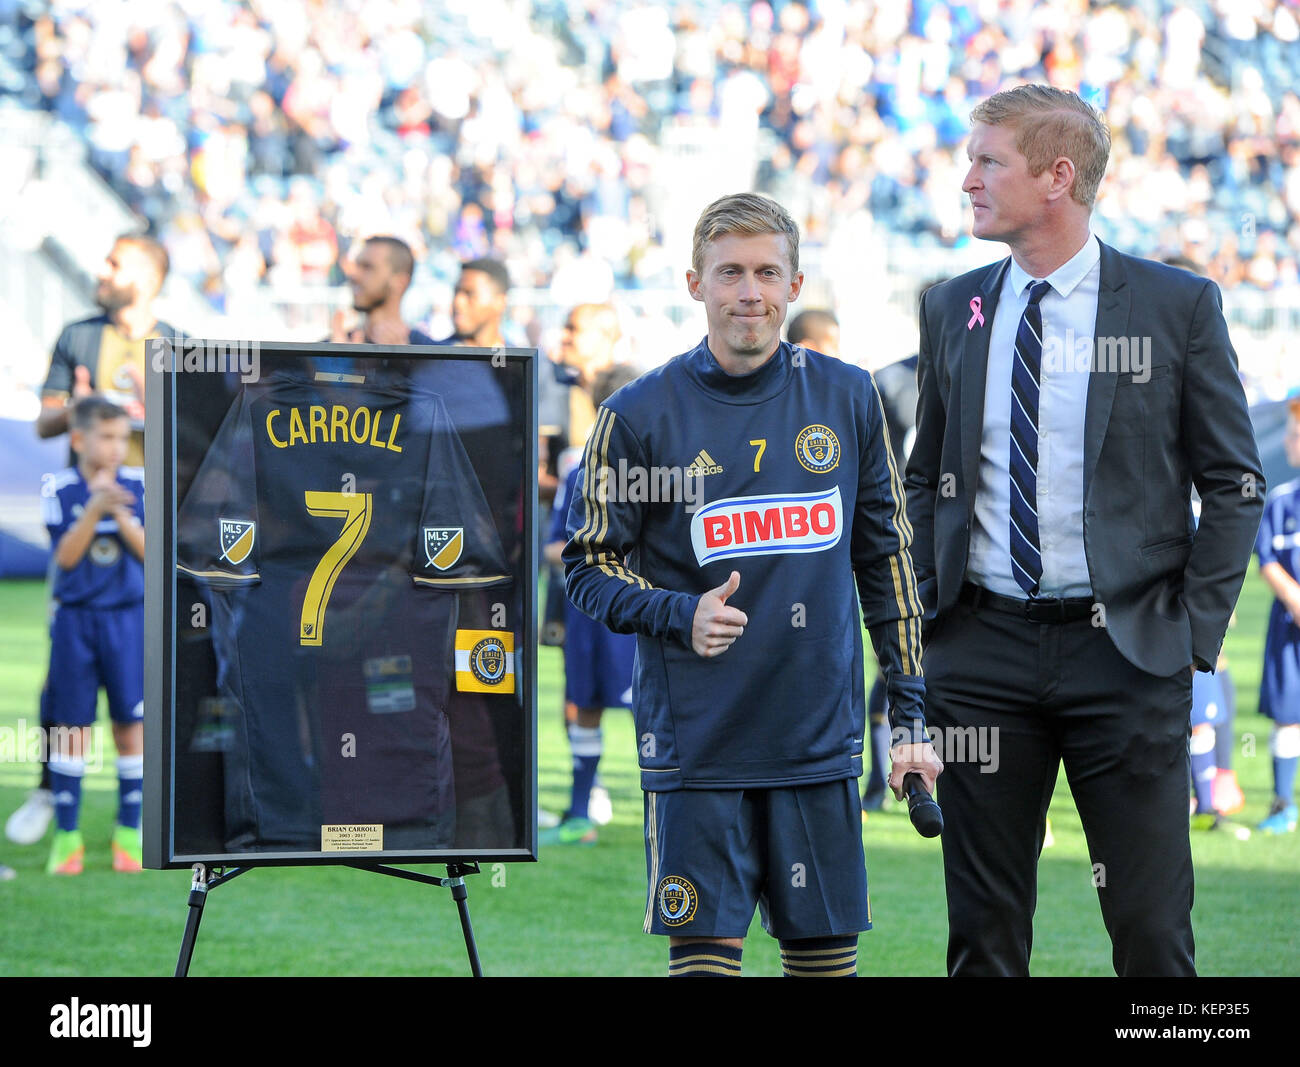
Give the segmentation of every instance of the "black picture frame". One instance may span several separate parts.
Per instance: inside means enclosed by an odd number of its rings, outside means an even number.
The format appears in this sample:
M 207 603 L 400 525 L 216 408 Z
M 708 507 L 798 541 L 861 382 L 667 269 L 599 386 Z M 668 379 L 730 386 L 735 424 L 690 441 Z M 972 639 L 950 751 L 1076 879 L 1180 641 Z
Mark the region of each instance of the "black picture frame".
M 165 337 L 151 342 L 147 355 L 146 520 L 144 867 L 152 868 L 393 863 L 472 863 L 537 860 L 537 681 L 538 473 L 537 398 L 538 356 L 536 349 L 281 343 Z M 497 524 L 510 570 L 508 629 L 514 633 L 515 693 L 482 695 L 510 810 L 508 834 L 501 819 L 477 836 L 454 836 L 450 844 L 428 848 L 413 840 L 391 847 L 345 851 L 300 847 L 231 846 L 221 830 L 221 728 L 212 752 L 196 747 L 194 692 L 213 682 L 193 683 L 202 669 L 189 623 L 186 578 L 177 568 L 177 516 L 187 490 L 223 419 L 245 387 L 255 389 L 274 375 L 309 373 L 323 382 L 340 373 L 391 381 L 404 376 L 435 383 Z M 498 391 L 492 415 L 475 416 L 486 407 L 477 402 L 483 383 Z

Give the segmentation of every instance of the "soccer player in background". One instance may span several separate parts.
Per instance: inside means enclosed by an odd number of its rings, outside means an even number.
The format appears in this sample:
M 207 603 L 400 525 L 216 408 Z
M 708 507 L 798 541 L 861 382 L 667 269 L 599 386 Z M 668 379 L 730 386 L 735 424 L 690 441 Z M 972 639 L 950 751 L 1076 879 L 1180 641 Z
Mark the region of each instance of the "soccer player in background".
M 405 241 L 390 235 L 380 235 L 367 238 L 347 274 L 353 295 L 353 311 L 359 314 L 359 319 L 351 317 L 342 308 L 332 316 L 330 341 L 390 345 L 432 345 L 434 341 L 420 330 L 407 325 L 402 316 L 401 304 L 414 272 L 414 260 L 410 247 Z
M 597 824 L 609 821 L 605 812 L 588 811 L 596 800 L 593 793 L 603 749 L 602 715 L 606 707 L 630 707 L 635 643 L 631 634 L 614 633 L 576 609 L 566 596 L 564 603 L 565 722 L 572 756 L 572 786 L 569 806 L 558 825 L 542 830 L 540 843 L 595 845 L 598 835 Z M 560 458 L 564 475 L 552 509 L 552 523 L 544 554 L 547 565 L 560 565 L 566 534 L 567 518 L 580 476 L 579 456 L 568 451 Z M 614 392 L 638 377 L 636 369 L 625 364 L 599 370 L 591 384 L 590 400 L 598 409 Z
M 453 296 L 452 316 L 454 333 L 439 344 L 494 348 L 506 346 L 503 324 L 508 305 L 509 273 L 504 263 L 493 259 L 483 258 L 464 262 Z
M 78 398 L 95 392 L 118 404 L 128 413 L 132 429 L 126 461 L 131 467 L 143 465 L 145 351 L 149 338 L 175 336 L 174 327 L 156 318 L 153 307 L 170 267 L 167 252 L 159 242 L 144 235 L 123 235 L 115 240 L 99 272 L 95 297 L 101 313 L 66 325 L 56 341 L 42 395 L 36 430 L 40 438 L 56 437 L 68 432 L 70 406 Z M 17 844 L 32 844 L 44 837 L 54 813 L 47 763 L 42 763 L 39 785 L 5 823 L 6 836 Z M 41 698 L 41 727 L 48 727 L 45 692 Z
M 838 320 L 832 311 L 824 309 L 808 309 L 794 316 L 790 321 L 787 328 L 787 338 L 790 344 L 804 346 L 826 355 L 840 359 L 840 329 Z
M 1268 494 L 1256 544 L 1261 575 L 1276 597 L 1271 609 L 1265 646 L 1259 703 L 1259 712 L 1274 721 L 1270 747 L 1273 755 L 1274 793 L 1267 817 L 1258 825 L 1260 830 L 1271 835 L 1295 831 L 1297 824 L 1297 806 L 1294 795 L 1297 763 L 1300 758 L 1300 582 L 1300 478 L 1277 487 Z M 1291 467 L 1300 467 L 1300 398 L 1290 401 L 1284 442 L 1287 461 Z
M 143 632 L 144 476 L 141 468 L 122 466 L 132 433 L 127 411 L 99 396 L 78 399 L 71 416 L 71 445 L 77 457 L 76 466 L 45 478 L 41 500 L 57 566 L 52 591 L 57 606 L 51 627 L 51 651 L 47 685 L 48 709 L 57 741 L 48 758 L 57 824 L 46 869 L 49 874 L 74 875 L 82 873 L 85 849 L 79 826 L 81 787 L 92 736 L 100 685 L 106 690 L 118 760 L 119 795 L 117 825 L 111 844 L 114 871 L 141 870 L 140 818 L 143 764 Z
M 697 220 L 687 290 L 705 306 L 708 334 L 699 345 L 624 387 L 600 409 L 584 455 L 564 553 L 569 596 L 580 609 L 616 631 L 637 633 L 635 716 L 644 805 L 648 888 L 644 930 L 670 937 L 669 974 L 739 975 L 743 942 L 758 904 L 767 931 L 779 939 L 787 975 L 855 975 L 858 932 L 871 928 L 857 791 L 865 717 L 861 620 L 866 623 L 886 678 L 895 729 L 910 739 L 895 748 L 891 784 L 900 796 L 903 773 L 915 770 L 930 787 L 941 768 L 925 734 L 917 599 L 900 476 L 886 442 L 880 400 L 866 371 L 779 341 L 788 303 L 799 296 L 798 228 L 784 208 L 763 195 L 737 194 L 713 202 Z
M 124 234 L 115 241 L 100 271 L 94 300 L 102 313 L 67 325 L 56 341 L 47 378 L 42 388 L 41 409 L 36 424 L 37 436 L 50 439 L 69 431 L 69 405 L 74 398 L 95 392 L 124 408 L 132 428 L 126 462 L 135 467 L 143 464 L 145 350 L 148 339 L 174 335 L 174 328 L 157 318 L 152 307 L 166 279 L 170 263 L 165 248 L 151 237 Z

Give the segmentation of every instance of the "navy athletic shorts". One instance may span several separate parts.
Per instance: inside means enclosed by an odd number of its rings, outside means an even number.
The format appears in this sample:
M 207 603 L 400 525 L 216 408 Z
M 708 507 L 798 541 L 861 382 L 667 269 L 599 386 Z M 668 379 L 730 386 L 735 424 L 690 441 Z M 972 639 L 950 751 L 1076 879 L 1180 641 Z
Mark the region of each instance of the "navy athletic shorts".
M 566 602 L 566 628 L 564 650 L 565 680 L 565 699 L 583 708 L 630 707 L 636 640 L 635 634 L 615 634 L 600 623 L 583 614 Z
M 111 720 L 125 725 L 143 720 L 143 604 L 114 609 L 59 607 L 51 626 L 51 654 L 43 712 L 49 723 L 74 726 L 89 726 L 95 722 L 99 686 L 106 689 Z
M 747 934 L 757 904 L 765 930 L 782 940 L 854 935 L 871 927 L 866 871 L 861 836 L 860 802 L 855 779 L 847 779 L 796 787 L 734 790 L 683 790 L 645 793 L 645 831 L 648 880 L 648 900 L 644 928 L 647 933 L 685 937 L 741 938 Z

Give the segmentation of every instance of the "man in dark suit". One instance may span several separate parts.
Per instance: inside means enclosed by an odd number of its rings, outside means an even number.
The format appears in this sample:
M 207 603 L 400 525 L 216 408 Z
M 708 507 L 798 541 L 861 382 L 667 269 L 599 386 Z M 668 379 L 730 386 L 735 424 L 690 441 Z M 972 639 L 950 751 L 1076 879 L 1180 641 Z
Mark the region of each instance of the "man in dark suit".
M 1088 220 L 1111 144 L 1103 118 L 1076 95 L 1045 86 L 1024 86 L 993 96 L 975 109 L 964 190 L 972 198 L 975 236 L 1009 244 L 1012 257 L 933 287 L 920 306 L 918 426 L 906 476 L 918 580 L 926 614 L 927 717 L 945 742 L 942 802 L 951 975 L 1028 974 L 1043 822 L 1062 760 L 1086 834 L 1117 974 L 1194 975 L 1186 745 L 1192 672 L 1212 669 L 1246 569 L 1262 507 L 1263 479 L 1216 285 L 1186 272 L 1120 254 L 1092 236 Z M 1199 530 L 1189 508 L 1193 485 L 1203 500 Z M 962 759 L 961 747 L 995 759 Z

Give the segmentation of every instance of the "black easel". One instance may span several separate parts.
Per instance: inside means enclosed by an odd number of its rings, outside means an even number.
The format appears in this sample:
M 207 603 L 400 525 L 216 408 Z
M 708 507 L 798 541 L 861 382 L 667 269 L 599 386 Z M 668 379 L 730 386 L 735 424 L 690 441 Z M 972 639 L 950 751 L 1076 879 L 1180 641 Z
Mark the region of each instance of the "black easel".
M 477 863 L 449 863 L 445 878 L 378 864 L 344 864 L 355 869 L 397 877 L 450 889 L 457 907 L 473 977 L 483 977 L 468 909 L 465 875 L 480 873 Z M 188 915 L 174 977 L 187 977 L 208 891 L 253 868 L 248 867 L 224 868 L 198 863 L 193 866 L 193 877 L 188 903 Z

